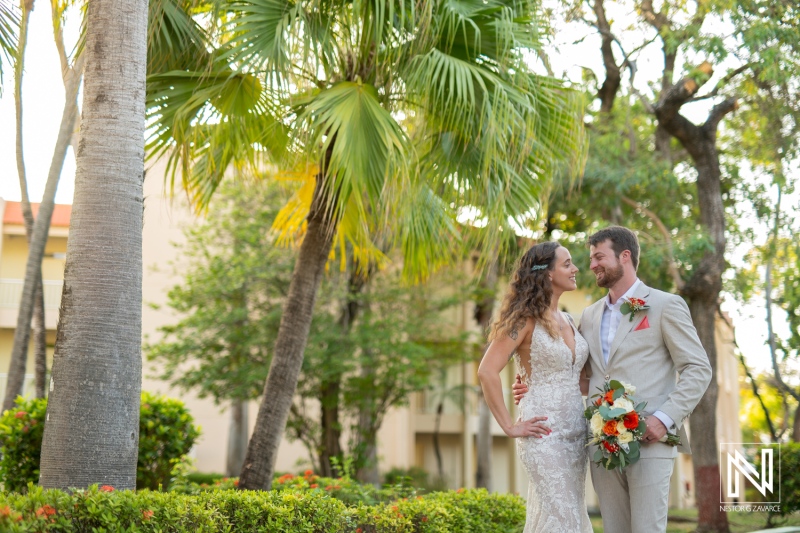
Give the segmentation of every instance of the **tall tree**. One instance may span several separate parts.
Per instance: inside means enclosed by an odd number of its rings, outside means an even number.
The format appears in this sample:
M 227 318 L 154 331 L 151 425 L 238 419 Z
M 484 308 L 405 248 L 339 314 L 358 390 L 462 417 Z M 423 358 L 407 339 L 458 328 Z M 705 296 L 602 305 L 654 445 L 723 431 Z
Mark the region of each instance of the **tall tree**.
M 34 217 L 28 195 L 27 179 L 24 160 L 23 139 L 23 126 L 22 80 L 24 69 L 29 19 L 34 6 L 34 0 L 22 0 L 18 46 L 15 64 L 15 80 L 14 91 L 16 122 L 16 161 L 20 186 L 22 211 L 28 244 L 30 246 L 34 223 Z M 46 359 L 46 332 L 42 276 L 40 268 L 35 288 L 33 318 L 35 374 L 35 395 L 39 398 L 44 397 L 45 393 Z
M 96 482 L 122 489 L 136 488 L 141 367 L 142 241 L 144 157 L 144 114 L 148 1 L 144 0 L 93 0 L 87 5 L 86 64 L 82 129 L 77 155 L 76 182 L 61 308 L 42 451 L 40 485 L 51 488 L 85 487 Z
M 71 65 L 67 57 L 63 34 L 62 21 L 66 9 L 71 3 L 51 0 L 54 36 L 62 68 L 62 77 L 65 89 L 65 100 L 61 121 L 42 200 L 35 221 L 29 205 L 22 147 L 21 115 L 21 70 L 19 70 L 20 89 L 17 101 L 18 126 L 17 137 L 17 162 L 23 205 L 28 205 L 25 216 L 26 230 L 29 244 L 23 289 L 19 307 L 13 347 L 9 365 L 6 393 L 3 403 L 3 409 L 11 409 L 15 399 L 22 392 L 30 339 L 31 325 L 35 309 L 38 309 L 36 327 L 38 332 L 36 344 L 37 393 L 43 393 L 46 359 L 46 348 L 44 344 L 44 310 L 41 275 L 41 266 L 48 237 L 51 219 L 55 204 L 55 196 L 68 148 L 74 141 L 79 115 L 77 96 L 82 79 L 84 59 L 79 48 Z M 20 56 L 19 69 L 22 65 Z M 27 22 L 24 29 L 27 33 Z
M 464 206 L 488 213 L 504 212 L 523 220 L 559 162 L 580 162 L 583 138 L 577 97 L 555 80 L 535 75 L 527 63 L 527 54 L 539 50 L 537 3 L 496 0 L 478 4 L 459 0 L 411 2 L 338 1 L 325 3 L 246 0 L 223 4 L 227 23 L 222 25 L 224 45 L 209 68 L 200 72 L 179 71 L 151 77 L 149 95 L 154 132 L 149 146 L 154 156 L 169 154 L 170 168 L 182 170 L 184 185 L 199 205 L 208 200 L 229 164 L 269 160 L 288 170 L 315 171 L 312 199 L 261 405 L 240 481 L 240 489 L 268 489 L 302 362 L 316 296 L 338 226 L 347 221 L 360 229 L 364 245 L 390 221 L 400 228 L 395 238 L 405 255 L 403 266 L 408 279 L 422 279 L 450 259 L 456 238 L 454 215 Z M 492 226 L 487 241 L 498 241 L 499 229 Z

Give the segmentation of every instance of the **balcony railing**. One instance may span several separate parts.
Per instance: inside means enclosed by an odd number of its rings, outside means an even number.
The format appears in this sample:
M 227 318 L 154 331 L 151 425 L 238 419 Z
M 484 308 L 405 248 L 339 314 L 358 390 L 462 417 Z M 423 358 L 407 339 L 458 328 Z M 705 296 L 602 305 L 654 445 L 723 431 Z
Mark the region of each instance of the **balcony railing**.
M 24 280 L 20 279 L 0 279 L 0 308 L 17 308 L 20 303 L 24 284 Z M 45 309 L 51 310 L 55 310 L 59 309 L 60 305 L 63 281 L 44 280 L 43 285 Z

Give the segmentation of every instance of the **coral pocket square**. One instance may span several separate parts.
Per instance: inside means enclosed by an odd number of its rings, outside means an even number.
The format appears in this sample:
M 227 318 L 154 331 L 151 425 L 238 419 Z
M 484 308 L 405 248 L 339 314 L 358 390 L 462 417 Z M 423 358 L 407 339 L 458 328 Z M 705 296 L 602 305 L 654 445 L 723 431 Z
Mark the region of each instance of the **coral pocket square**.
M 634 330 L 634 331 L 638 331 L 647 329 L 650 327 L 649 323 L 648 318 L 646 315 L 643 320 L 638 324 Z

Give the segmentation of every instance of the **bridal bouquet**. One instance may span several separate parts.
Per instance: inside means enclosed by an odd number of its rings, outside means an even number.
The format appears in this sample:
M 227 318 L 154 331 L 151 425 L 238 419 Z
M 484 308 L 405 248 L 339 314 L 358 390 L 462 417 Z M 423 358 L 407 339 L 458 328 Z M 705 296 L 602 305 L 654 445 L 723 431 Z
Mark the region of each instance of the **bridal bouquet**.
M 616 380 L 610 380 L 605 383 L 601 394 L 595 394 L 589 407 L 585 410 L 584 415 L 590 422 L 591 436 L 588 444 L 597 444 L 598 448 L 593 457 L 594 462 L 609 470 L 617 468 L 622 469 L 640 459 L 640 445 L 639 441 L 646 431 L 646 423 L 640 415 L 647 402 L 636 404 L 634 399 L 635 387 Z

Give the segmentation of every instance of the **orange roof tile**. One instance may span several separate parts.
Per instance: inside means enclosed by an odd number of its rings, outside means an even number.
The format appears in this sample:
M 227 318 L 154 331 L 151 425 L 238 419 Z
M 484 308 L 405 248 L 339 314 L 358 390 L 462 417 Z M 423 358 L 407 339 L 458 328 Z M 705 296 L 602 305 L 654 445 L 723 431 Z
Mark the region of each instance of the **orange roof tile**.
M 5 211 L 3 217 L 3 224 L 12 224 L 23 225 L 24 221 L 22 213 L 22 207 L 21 202 L 10 201 L 6 201 L 5 206 Z M 69 227 L 72 206 L 69 204 L 56 204 L 53 213 L 51 221 L 51 227 Z M 38 213 L 39 203 L 32 204 L 34 216 Z

